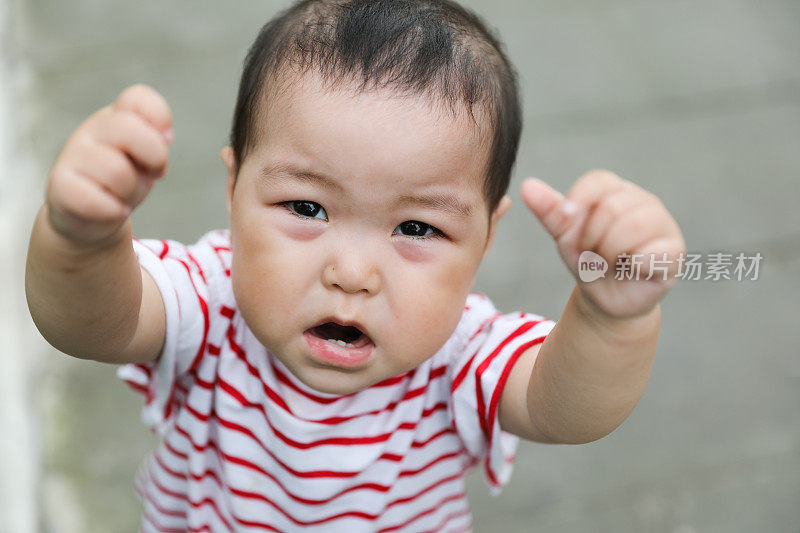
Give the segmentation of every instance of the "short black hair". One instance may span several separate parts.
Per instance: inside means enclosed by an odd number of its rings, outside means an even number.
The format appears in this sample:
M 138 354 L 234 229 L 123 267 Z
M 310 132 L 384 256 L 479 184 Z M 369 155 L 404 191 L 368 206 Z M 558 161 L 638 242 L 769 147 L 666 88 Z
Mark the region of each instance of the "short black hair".
M 260 112 L 267 108 L 266 102 L 282 69 L 291 68 L 297 75 L 313 68 L 331 86 L 347 81 L 358 82 L 358 90 L 388 89 L 405 96 L 422 95 L 448 104 L 451 110 L 465 108 L 477 126 L 473 109 L 478 105 L 490 122 L 491 144 L 485 169 L 484 194 L 490 214 L 507 191 L 522 129 L 522 114 L 517 75 L 499 40 L 478 15 L 450 0 L 300 0 L 278 14 L 263 26 L 246 56 L 231 128 L 230 142 L 235 154 L 235 173 L 258 141 L 257 122 Z

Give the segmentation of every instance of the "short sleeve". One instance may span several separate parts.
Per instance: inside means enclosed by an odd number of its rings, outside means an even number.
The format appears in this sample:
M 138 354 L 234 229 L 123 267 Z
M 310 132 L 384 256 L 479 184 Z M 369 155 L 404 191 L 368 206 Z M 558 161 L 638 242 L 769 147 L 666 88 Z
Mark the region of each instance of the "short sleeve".
M 514 457 L 519 439 L 514 435 L 501 430 L 497 416 L 501 394 L 512 367 L 519 357 L 529 348 L 543 342 L 556 323 L 539 315 L 528 313 L 503 314 L 498 312 L 490 300 L 481 294 L 473 293 L 468 298 L 465 312 L 457 331 L 460 338 L 458 353 L 454 354 L 450 367 L 451 379 L 451 399 L 453 424 L 466 449 L 476 462 L 482 462 L 485 477 L 493 495 L 498 495 L 510 478 L 513 468 Z
M 116 374 L 146 398 L 142 412 L 142 421 L 156 432 L 163 434 L 172 420 L 176 385 L 182 377 L 192 370 L 204 353 L 209 329 L 209 300 L 212 285 L 209 278 L 213 275 L 215 257 L 207 235 L 200 239 L 196 244 L 189 246 L 170 240 L 134 239 L 133 245 L 140 264 L 151 276 L 157 285 L 163 300 L 166 314 L 166 335 L 164 347 L 158 358 L 151 363 L 122 365 Z

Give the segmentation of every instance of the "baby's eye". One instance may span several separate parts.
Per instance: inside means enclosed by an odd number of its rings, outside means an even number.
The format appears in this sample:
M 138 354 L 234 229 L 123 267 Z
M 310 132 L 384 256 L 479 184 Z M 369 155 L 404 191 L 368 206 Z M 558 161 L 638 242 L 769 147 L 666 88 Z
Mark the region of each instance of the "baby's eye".
M 317 218 L 323 220 L 327 220 L 327 214 L 320 204 L 310 201 L 289 201 L 284 203 L 289 210 L 296 215 L 305 218 Z
M 395 235 L 403 235 L 413 237 L 429 237 L 443 235 L 440 231 L 431 225 L 417 221 L 405 221 L 396 227 L 393 233 Z

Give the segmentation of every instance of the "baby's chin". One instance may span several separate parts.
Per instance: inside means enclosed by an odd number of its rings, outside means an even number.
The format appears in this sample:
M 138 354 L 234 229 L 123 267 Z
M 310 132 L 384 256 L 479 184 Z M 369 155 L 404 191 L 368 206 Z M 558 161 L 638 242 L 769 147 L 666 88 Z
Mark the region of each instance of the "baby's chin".
M 373 369 L 365 368 L 356 370 L 323 366 L 315 364 L 304 365 L 300 368 L 296 368 L 296 365 L 285 364 L 295 377 L 305 385 L 313 390 L 321 393 L 340 396 L 359 392 L 386 378 L 383 377 L 374 377 Z

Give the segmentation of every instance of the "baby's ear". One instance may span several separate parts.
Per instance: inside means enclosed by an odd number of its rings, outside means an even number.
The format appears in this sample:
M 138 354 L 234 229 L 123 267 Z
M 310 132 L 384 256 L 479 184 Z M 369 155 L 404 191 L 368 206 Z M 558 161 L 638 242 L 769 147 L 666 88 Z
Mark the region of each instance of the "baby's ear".
M 483 256 L 485 258 L 491 248 L 495 234 L 496 228 L 499 221 L 508 210 L 512 204 L 510 197 L 504 194 L 491 216 L 490 223 L 489 232 Z
M 234 185 L 236 177 L 235 160 L 234 151 L 229 145 L 221 149 L 220 156 L 224 164 L 228 171 L 227 186 L 227 209 L 229 214 L 230 214 L 232 202 Z

